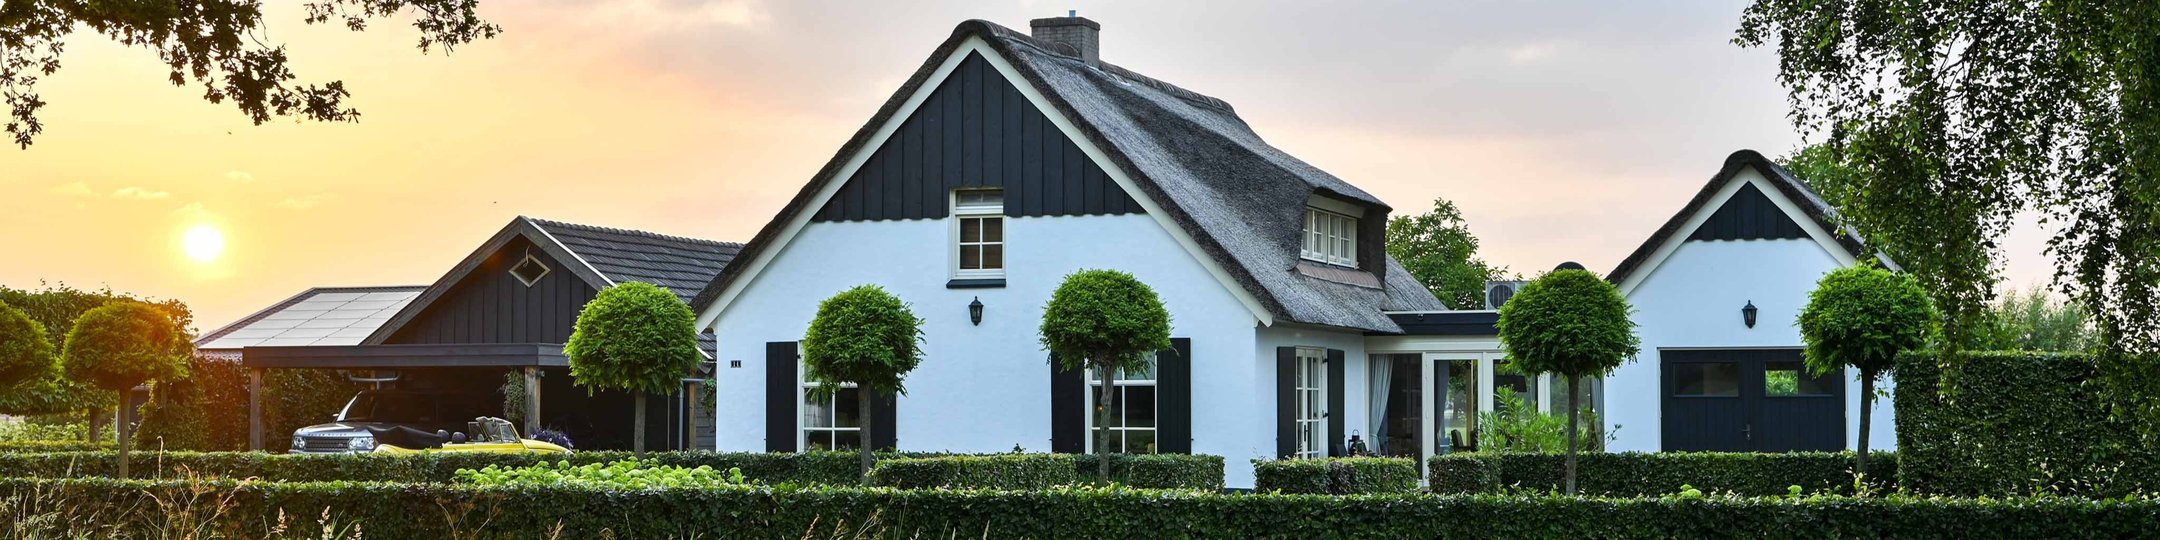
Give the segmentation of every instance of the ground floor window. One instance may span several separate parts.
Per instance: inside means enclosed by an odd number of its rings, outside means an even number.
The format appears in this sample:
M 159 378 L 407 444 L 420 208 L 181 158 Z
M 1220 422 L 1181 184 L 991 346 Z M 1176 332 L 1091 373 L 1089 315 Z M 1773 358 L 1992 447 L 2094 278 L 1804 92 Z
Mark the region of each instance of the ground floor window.
M 1109 417 L 1107 446 L 1111 453 L 1144 454 L 1157 452 L 1157 421 L 1158 417 L 1155 355 L 1144 355 L 1138 364 L 1119 370 L 1107 409 Z M 1099 408 L 1104 382 L 1097 371 L 1090 370 L 1088 374 L 1087 409 L 1087 451 L 1094 452 Z
M 1326 382 L 1326 354 L 1324 350 L 1315 348 L 1298 348 L 1293 391 L 1296 399 L 1295 418 L 1297 441 L 1296 453 L 1292 457 L 1303 458 L 1320 458 L 1326 456 L 1325 394 Z
M 811 398 L 811 390 L 819 387 L 820 383 L 808 382 L 801 385 L 802 408 L 801 433 L 803 444 L 800 448 L 811 450 L 859 449 L 861 445 L 860 390 L 852 383 L 843 383 L 838 391 L 828 399 L 820 400 Z

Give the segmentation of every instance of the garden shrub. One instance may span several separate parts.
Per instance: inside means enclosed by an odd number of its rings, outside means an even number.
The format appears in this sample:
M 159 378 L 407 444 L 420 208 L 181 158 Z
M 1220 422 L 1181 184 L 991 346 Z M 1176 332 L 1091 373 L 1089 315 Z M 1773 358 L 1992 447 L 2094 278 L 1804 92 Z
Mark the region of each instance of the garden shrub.
M 79 440 L 0 440 L 0 454 L 75 452 L 113 451 L 117 447 L 109 441 L 95 443 Z
M 2083 354 L 2023 352 L 1968 352 L 1946 371 L 1938 354 L 1914 351 L 1899 358 L 1894 399 L 1900 460 L 1899 483 L 1907 489 L 1928 494 L 2006 496 L 2045 493 L 2107 497 L 2160 491 L 2160 442 L 2153 436 L 2157 430 L 2110 410 L 2133 398 L 2114 396 L 2102 379 L 2097 361 Z
M 591 488 L 640 489 L 669 488 L 699 488 L 742 484 L 746 481 L 740 469 L 733 468 L 722 470 L 703 465 L 694 468 L 643 463 L 633 459 L 606 463 L 592 463 L 573 465 L 566 461 L 543 462 L 523 467 L 501 467 L 493 464 L 479 470 L 461 469 L 455 471 L 457 483 L 484 486 L 535 485 L 568 485 Z
M 1799 486 L 1807 493 L 1852 493 L 1854 489 L 1854 453 L 1807 452 L 1770 453 L 1666 452 L 1661 453 L 1624 452 L 1579 454 L 1579 488 L 1582 494 L 1602 496 L 1652 496 L 1679 492 L 1684 484 L 1705 492 L 1760 496 L 1787 494 L 1791 486 Z M 1511 490 L 1554 491 L 1564 484 L 1564 454 L 1480 453 L 1437 455 L 1429 461 L 1430 490 L 1440 493 L 1490 493 Z M 1892 453 L 1873 454 L 1870 488 L 1882 491 L 1891 487 L 1898 461 Z
M 1501 496 L 1224 494 L 1075 487 L 1036 491 L 893 490 L 885 488 L 734 485 L 700 489 L 592 489 L 566 485 L 475 486 L 372 483 L 277 483 L 0 479 L 0 517 L 17 530 L 41 526 L 49 536 L 161 537 L 181 525 L 204 536 L 254 537 L 267 525 L 289 520 L 293 532 L 315 537 L 314 516 L 328 514 L 334 523 L 359 526 L 368 538 L 824 538 L 828 537 L 1107 538 L 1472 538 L 2126 538 L 2150 536 L 2160 501 L 2053 498 L 1971 499 L 1890 497 L 1728 497 L 1708 495 L 1623 499 Z
M 1408 458 L 1348 457 L 1342 458 L 1274 460 L 1254 460 L 1256 491 L 1292 494 L 1329 494 L 1334 495 L 1414 492 L 1418 490 L 1418 473 L 1416 461 Z
M 1225 463 L 1223 456 L 1192 454 L 1111 454 L 1111 471 L 1109 481 L 1126 487 L 1142 489 L 1194 489 L 1208 491 L 1219 491 L 1224 487 Z M 1095 456 L 1080 454 L 1063 454 L 1073 461 L 1076 473 L 1082 478 L 1095 479 L 1098 463 Z
M 868 485 L 910 489 L 937 488 L 1015 490 L 1043 489 L 1081 483 L 1071 458 L 1054 454 L 999 454 L 975 456 L 947 456 L 880 460 L 873 466 L 865 481 Z

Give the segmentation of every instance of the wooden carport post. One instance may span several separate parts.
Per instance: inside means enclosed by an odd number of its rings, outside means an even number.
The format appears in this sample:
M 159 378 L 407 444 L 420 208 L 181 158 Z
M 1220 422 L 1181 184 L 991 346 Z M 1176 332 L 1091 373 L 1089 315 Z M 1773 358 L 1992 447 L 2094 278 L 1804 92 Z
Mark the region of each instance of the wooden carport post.
M 265 436 L 262 417 L 263 382 L 264 372 L 263 368 L 254 368 L 249 370 L 249 448 L 253 451 L 260 451 L 265 449 Z
M 540 418 L 541 412 L 541 390 L 539 376 L 539 368 L 535 366 L 528 366 L 523 368 L 525 399 L 524 424 L 523 431 L 526 437 L 531 437 L 538 431 L 541 424 Z

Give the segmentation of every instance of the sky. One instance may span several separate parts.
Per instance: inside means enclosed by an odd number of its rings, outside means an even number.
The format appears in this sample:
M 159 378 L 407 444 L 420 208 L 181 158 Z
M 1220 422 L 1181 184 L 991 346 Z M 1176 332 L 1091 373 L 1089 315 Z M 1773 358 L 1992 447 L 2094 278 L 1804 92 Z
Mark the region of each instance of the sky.
M 380 20 L 364 32 L 304 24 L 299 2 L 270 2 L 259 41 L 286 46 L 301 82 L 344 81 L 360 123 L 248 122 L 234 107 L 202 101 L 200 89 L 170 86 L 154 53 L 83 32 L 70 36 L 60 71 L 42 82 L 44 134 L 28 149 L 0 148 L 0 286 L 29 287 L 55 282 L 187 301 L 205 332 L 311 287 L 429 284 L 518 215 L 730 241 L 746 241 L 819 169 L 960 22 L 973 17 L 1024 30 L 1029 19 L 1075 11 L 1102 24 L 1103 59 L 1229 102 L 1268 142 L 1377 195 L 1402 214 L 1425 211 L 1436 196 L 1457 203 L 1488 260 L 1529 275 L 1567 260 L 1607 272 L 1683 205 L 1736 149 L 1783 156 L 1809 139 L 1790 124 L 1773 52 L 1730 44 L 1743 1 L 1138 2 L 1083 0 L 986 3 L 721 0 L 481 0 L 480 14 L 507 29 L 499 38 L 422 55 L 408 19 Z M 2053 270 L 2037 226 L 2024 226 L 2005 240 L 2005 275 L 2012 285 L 2044 284 Z M 224 249 L 207 261 L 190 256 L 190 230 L 220 231 Z

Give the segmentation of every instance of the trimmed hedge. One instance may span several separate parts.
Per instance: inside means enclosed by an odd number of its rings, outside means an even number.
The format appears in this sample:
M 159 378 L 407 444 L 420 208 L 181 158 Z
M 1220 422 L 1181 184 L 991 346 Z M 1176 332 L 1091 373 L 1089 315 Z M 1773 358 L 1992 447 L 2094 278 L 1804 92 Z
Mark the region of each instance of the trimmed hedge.
M 1069 457 L 1055 454 L 1004 454 L 976 456 L 950 456 L 890 459 L 877 462 L 865 478 L 868 485 L 909 489 L 942 488 L 965 489 L 1028 490 L 1079 484 L 1081 479 Z
M 1959 360 L 1953 370 L 1943 370 L 1941 358 L 1928 352 L 1900 355 L 1895 393 L 1897 439 L 1901 454 L 1900 484 L 1913 492 L 1952 495 L 2010 496 L 2043 493 L 2112 497 L 2141 492 L 2160 492 L 2160 430 L 2114 414 L 2110 406 L 2121 404 L 2102 379 L 2099 364 L 2088 355 L 2020 352 L 1974 352 Z
M 1795 484 L 1808 493 L 1852 493 L 1854 485 L 1853 453 L 1803 452 L 1790 453 L 1626 452 L 1578 454 L 1578 487 L 1582 494 L 1600 496 L 1654 496 L 1681 492 L 1683 484 L 1708 493 L 1732 493 L 1747 496 L 1785 495 Z M 1549 492 L 1560 489 L 1564 481 L 1564 454 L 1459 453 L 1433 457 L 1429 462 L 1430 490 L 1439 493 L 1492 493 L 1515 489 Z M 1896 454 L 1874 453 L 1871 460 L 1871 488 L 1890 489 L 1899 466 Z
M 22 441 L 0 441 L 0 455 L 22 453 L 80 452 L 99 451 L 114 451 L 116 447 L 114 443 L 108 442 L 93 443 L 85 441 L 73 440 L 24 440 Z
M 451 482 L 457 469 L 480 469 L 490 465 L 516 468 L 543 462 L 567 462 L 578 465 L 633 459 L 633 453 L 618 451 L 585 451 L 556 455 L 430 453 L 406 456 L 365 454 L 333 455 L 279 454 L 240 452 L 137 452 L 130 472 L 138 478 L 186 478 L 192 475 L 228 478 L 256 478 L 272 481 L 340 481 Z M 642 462 L 657 465 L 741 470 L 752 481 L 769 484 L 855 485 L 859 480 L 859 455 L 850 452 L 738 453 L 690 452 L 648 452 Z M 1217 455 L 1112 455 L 1112 480 L 1128 487 L 1152 489 L 1196 489 L 1218 491 L 1223 487 L 1223 458 Z M 103 452 L 0 453 L 0 477 L 74 478 L 114 476 L 116 454 Z M 1094 456 L 1066 454 L 1029 454 L 1057 457 L 1066 461 L 1079 479 L 1095 477 Z M 884 454 L 881 459 L 940 456 L 944 454 Z
M 1413 493 L 1419 490 L 1417 462 L 1410 458 L 1347 457 L 1321 459 L 1255 460 L 1256 491 L 1292 494 L 1327 494 L 1336 495 L 1390 493 Z
M 0 479 L 0 517 L 28 535 L 149 536 L 179 528 L 210 537 L 259 537 L 286 516 L 290 535 L 316 537 L 325 509 L 335 527 L 358 527 L 369 538 L 677 538 L 941 537 L 1034 538 L 1425 538 L 1452 537 L 1552 538 L 1825 538 L 1829 537 L 2118 538 L 2150 536 L 2160 501 L 2079 499 L 1791 498 L 1680 497 L 1615 499 L 1548 497 L 1392 495 L 1318 496 L 1072 488 L 1037 491 L 973 491 L 735 486 L 701 489 L 589 490 L 565 486 L 483 487 L 370 483 L 211 483 Z

